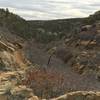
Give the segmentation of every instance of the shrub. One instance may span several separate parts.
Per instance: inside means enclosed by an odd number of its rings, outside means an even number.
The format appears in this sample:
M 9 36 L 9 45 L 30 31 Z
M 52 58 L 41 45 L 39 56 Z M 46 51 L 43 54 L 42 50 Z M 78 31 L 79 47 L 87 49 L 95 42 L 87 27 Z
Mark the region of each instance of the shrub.
M 40 69 L 34 69 L 30 71 L 27 72 L 25 80 L 24 79 L 22 83 L 24 83 L 22 84 L 29 86 L 27 87 L 32 88 L 35 94 L 36 95 L 42 98 L 49 98 L 61 95 L 62 92 L 63 94 L 64 88 L 64 74 L 61 73 L 57 71 L 53 71 L 55 70 L 49 68 L 48 70 Z
M 72 51 L 67 48 L 62 47 L 58 48 L 58 50 L 56 52 L 56 56 L 58 57 L 63 61 L 65 62 L 63 63 L 68 63 L 68 62 L 73 56 L 73 55 Z

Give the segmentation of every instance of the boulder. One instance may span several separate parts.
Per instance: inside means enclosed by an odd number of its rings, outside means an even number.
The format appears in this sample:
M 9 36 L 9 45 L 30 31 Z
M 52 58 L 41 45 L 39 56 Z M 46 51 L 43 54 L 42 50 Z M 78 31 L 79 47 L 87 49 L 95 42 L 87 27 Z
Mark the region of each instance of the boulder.
M 14 96 L 20 96 L 25 97 L 29 97 L 33 96 L 32 90 L 26 87 L 27 86 L 20 86 L 22 85 L 14 87 L 11 91 L 11 94 Z
M 0 95 L 3 95 L 9 92 L 12 87 L 12 83 L 8 81 L 3 81 L 5 82 L 1 82 L 0 85 Z
M 100 92 L 96 92 L 88 91 L 90 92 L 86 91 L 77 91 L 75 92 L 71 92 L 61 96 L 57 98 L 51 99 L 52 100 L 100 100 Z

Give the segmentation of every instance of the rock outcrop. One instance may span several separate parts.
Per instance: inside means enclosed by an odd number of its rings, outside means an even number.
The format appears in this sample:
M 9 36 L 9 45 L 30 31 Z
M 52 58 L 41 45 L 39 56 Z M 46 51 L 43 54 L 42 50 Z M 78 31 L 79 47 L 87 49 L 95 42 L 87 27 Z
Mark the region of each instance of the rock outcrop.
M 27 69 L 29 64 L 29 63 L 24 56 L 21 48 L 23 47 L 21 45 L 17 43 L 15 44 L 4 41 L 0 41 L 0 100 L 37 100 L 39 99 L 35 96 L 34 95 L 32 90 L 23 85 L 20 85 L 23 78 L 24 78 L 25 74 L 26 67 Z
M 24 55 L 21 49 L 21 45 L 19 43 L 19 46 L 17 42 L 16 45 L 12 43 L 6 42 L 4 42 L 0 41 L 0 69 L 3 70 L 13 70 L 11 71 L 15 70 L 19 70 L 20 68 L 24 68 L 23 69 L 27 67 L 28 62 L 24 56 Z
M 100 92 L 96 92 L 90 91 L 91 92 L 85 91 L 76 91 L 78 92 L 74 92 L 66 93 L 66 94 L 61 96 L 57 98 L 51 99 L 52 100 L 100 100 Z

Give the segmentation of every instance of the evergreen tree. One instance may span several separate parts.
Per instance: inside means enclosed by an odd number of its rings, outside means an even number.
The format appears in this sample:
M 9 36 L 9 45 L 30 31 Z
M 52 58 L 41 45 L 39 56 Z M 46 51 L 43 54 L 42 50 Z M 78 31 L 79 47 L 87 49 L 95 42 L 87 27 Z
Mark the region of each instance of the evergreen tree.
M 8 17 L 9 13 L 9 9 L 7 7 L 6 9 L 6 17 Z

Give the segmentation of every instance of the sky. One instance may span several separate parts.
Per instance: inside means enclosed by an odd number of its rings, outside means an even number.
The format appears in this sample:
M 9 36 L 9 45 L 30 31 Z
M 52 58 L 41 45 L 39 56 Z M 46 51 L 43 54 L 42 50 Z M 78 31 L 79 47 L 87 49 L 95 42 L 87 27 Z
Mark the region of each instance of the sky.
M 87 17 L 88 15 L 92 14 L 96 11 L 100 10 L 100 0 L 0 0 L 0 8 L 9 8 L 10 11 L 19 15 L 27 20 L 46 20 L 57 19 L 70 18 L 74 18 L 79 17 L 79 18 L 83 17 Z

